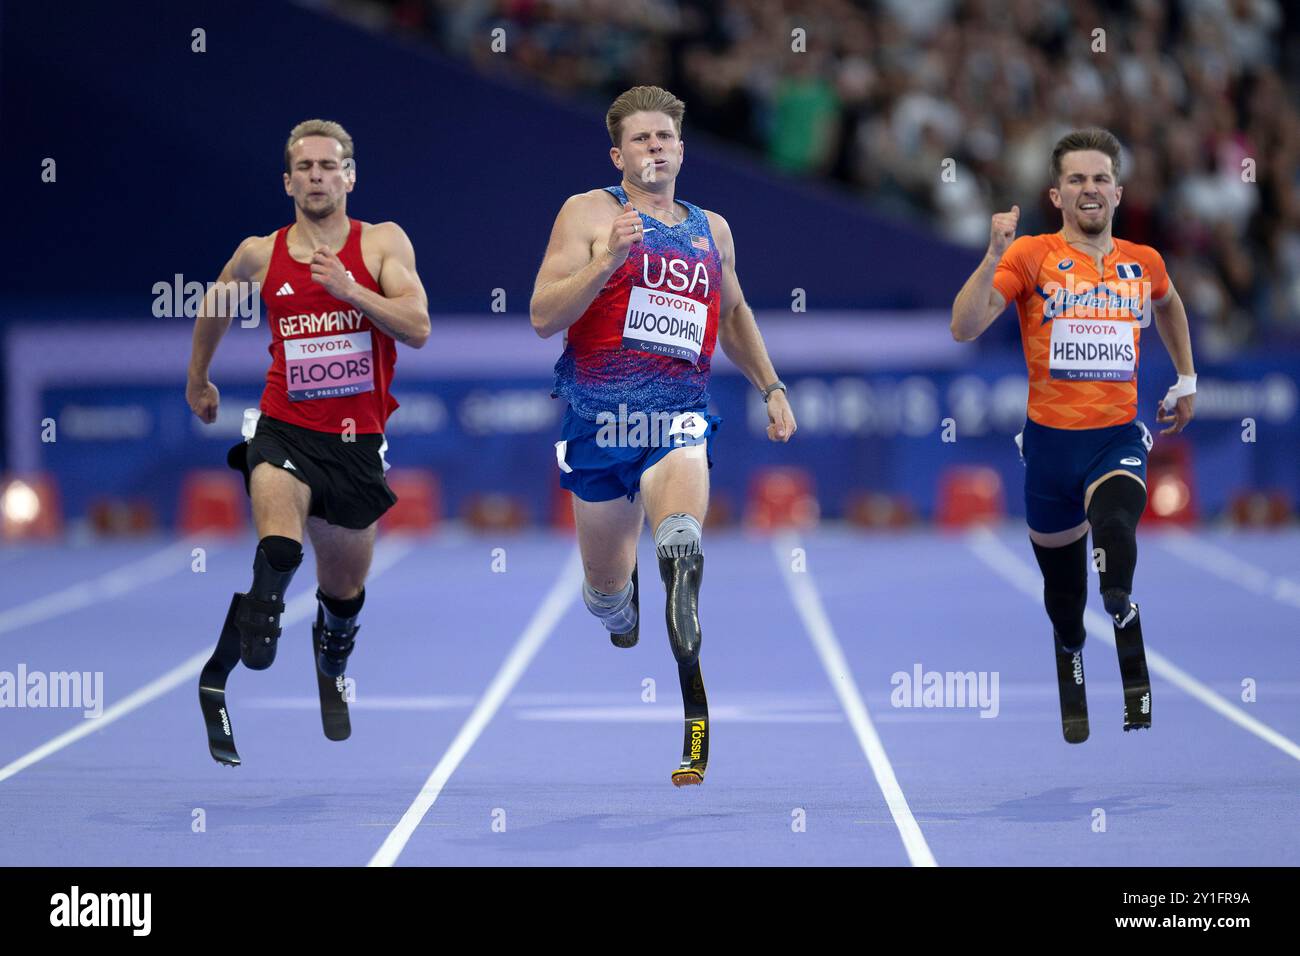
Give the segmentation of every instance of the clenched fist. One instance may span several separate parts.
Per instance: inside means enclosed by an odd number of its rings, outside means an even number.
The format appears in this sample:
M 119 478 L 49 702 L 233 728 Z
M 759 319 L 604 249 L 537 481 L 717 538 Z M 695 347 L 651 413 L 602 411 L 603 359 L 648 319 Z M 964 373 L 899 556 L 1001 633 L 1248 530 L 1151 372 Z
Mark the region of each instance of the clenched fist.
M 195 415 L 206 424 L 212 424 L 216 419 L 220 399 L 219 392 L 216 386 L 205 378 L 201 380 L 193 377 L 187 379 L 186 396 L 187 403 Z
M 989 255 L 996 259 L 1000 259 L 1014 239 L 1019 215 L 1019 206 L 1014 204 L 1010 212 L 993 214 L 991 221 L 990 243 L 988 251 Z
M 624 203 L 622 213 L 613 221 L 607 244 L 607 249 L 619 263 L 625 261 L 633 244 L 642 240 L 643 233 L 640 214 L 635 210 L 631 203 Z
M 312 280 L 320 284 L 334 297 L 347 301 L 355 282 L 350 276 L 339 258 L 328 247 L 320 246 L 314 250 L 310 265 Z

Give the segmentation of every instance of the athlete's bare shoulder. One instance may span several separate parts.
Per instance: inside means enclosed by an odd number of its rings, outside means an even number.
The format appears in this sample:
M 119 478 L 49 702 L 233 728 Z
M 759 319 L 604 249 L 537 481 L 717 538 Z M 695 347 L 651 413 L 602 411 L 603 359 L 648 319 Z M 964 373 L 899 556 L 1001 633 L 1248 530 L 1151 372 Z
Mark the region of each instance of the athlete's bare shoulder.
M 595 189 L 569 196 L 562 205 L 557 215 L 552 231 L 552 247 L 557 242 L 563 244 L 580 242 L 587 246 L 598 236 L 608 231 L 612 222 L 621 213 L 621 208 L 614 196 L 602 189 Z
M 716 238 L 720 233 L 730 238 L 731 234 L 731 230 L 728 222 L 721 214 L 711 210 L 705 209 L 701 209 L 704 214 Z
M 276 233 L 261 236 L 250 236 L 243 240 L 233 254 L 227 268 L 231 273 L 231 278 L 242 281 L 249 281 L 264 273 L 269 263 L 273 251 Z
M 720 255 L 726 261 L 730 259 L 734 251 L 734 239 L 728 222 L 721 214 L 707 209 L 702 209 L 708 223 Z
M 561 216 L 568 215 L 582 222 L 594 226 L 608 226 L 622 211 L 621 206 L 615 196 L 602 188 L 597 188 L 568 197 L 561 209 Z
M 411 244 L 409 238 L 400 225 L 393 221 L 387 221 L 374 224 L 362 221 L 362 227 L 361 238 L 363 243 L 376 246 L 382 249 L 391 249 Z

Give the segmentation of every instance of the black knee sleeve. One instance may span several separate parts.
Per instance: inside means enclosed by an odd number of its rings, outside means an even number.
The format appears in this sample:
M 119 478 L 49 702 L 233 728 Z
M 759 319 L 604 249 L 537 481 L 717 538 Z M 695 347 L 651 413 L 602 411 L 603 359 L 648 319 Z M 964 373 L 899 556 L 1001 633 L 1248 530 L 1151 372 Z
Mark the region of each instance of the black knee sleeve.
M 316 595 L 323 609 L 326 627 L 331 630 L 340 630 L 348 628 L 354 623 L 364 604 L 365 598 L 365 592 L 364 587 L 355 597 L 348 599 L 342 599 L 331 597 L 318 588 Z
M 1031 542 L 1038 563 L 1044 578 L 1044 605 L 1058 637 L 1065 648 L 1072 651 L 1082 647 L 1086 634 L 1083 619 L 1086 606 L 1088 545 L 1086 533 L 1072 544 L 1055 548 L 1047 548 Z
M 1089 504 L 1088 518 L 1092 527 L 1093 545 L 1096 550 L 1101 589 L 1109 614 L 1119 613 L 1126 606 L 1132 589 L 1137 557 L 1136 530 L 1147 500 L 1146 490 L 1139 482 L 1118 474 L 1106 480 L 1096 488 Z
M 303 551 L 301 543 L 290 538 L 282 536 L 272 535 L 260 539 L 258 547 L 259 551 L 265 554 L 269 567 L 277 572 L 287 572 L 291 575 L 301 563 L 303 556 Z

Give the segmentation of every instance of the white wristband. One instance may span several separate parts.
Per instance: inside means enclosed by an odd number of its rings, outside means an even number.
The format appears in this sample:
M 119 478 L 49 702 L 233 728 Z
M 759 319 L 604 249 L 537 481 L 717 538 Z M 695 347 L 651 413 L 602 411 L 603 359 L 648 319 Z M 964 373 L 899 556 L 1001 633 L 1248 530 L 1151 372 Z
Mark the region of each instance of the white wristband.
M 1179 398 L 1196 393 L 1196 384 L 1197 378 L 1196 374 L 1188 375 L 1179 374 L 1175 385 L 1169 388 L 1162 402 L 1163 409 L 1167 412 L 1173 410 Z

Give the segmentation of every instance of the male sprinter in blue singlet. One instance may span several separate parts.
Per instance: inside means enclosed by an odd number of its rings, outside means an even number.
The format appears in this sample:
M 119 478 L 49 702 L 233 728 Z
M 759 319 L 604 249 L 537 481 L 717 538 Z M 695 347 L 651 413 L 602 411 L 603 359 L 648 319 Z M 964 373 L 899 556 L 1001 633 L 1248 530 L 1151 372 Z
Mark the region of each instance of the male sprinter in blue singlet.
M 721 419 L 707 413 L 711 357 L 717 342 L 763 395 L 768 407 L 770 440 L 788 442 L 797 426 L 737 278 L 733 238 L 723 217 L 673 198 L 684 154 L 681 130 L 685 104 L 663 88 L 640 86 L 619 95 L 607 113 L 611 161 L 622 174 L 622 184 L 571 196 L 559 212 L 535 285 L 530 311 L 533 329 L 543 338 L 566 330 L 565 349 L 556 365 L 555 394 L 569 402 L 556 448 L 561 485 L 573 493 L 576 526 L 585 572 L 584 601 L 619 647 L 632 647 L 638 639 L 637 541 L 646 518 L 654 530 L 660 573 L 667 592 L 666 618 L 671 646 L 679 667 L 686 721 L 683 759 L 672 780 L 677 786 L 702 783 L 707 763 L 707 707 L 699 665 L 701 633 L 696 604 L 702 575 L 701 527 L 708 504 L 708 446 Z

